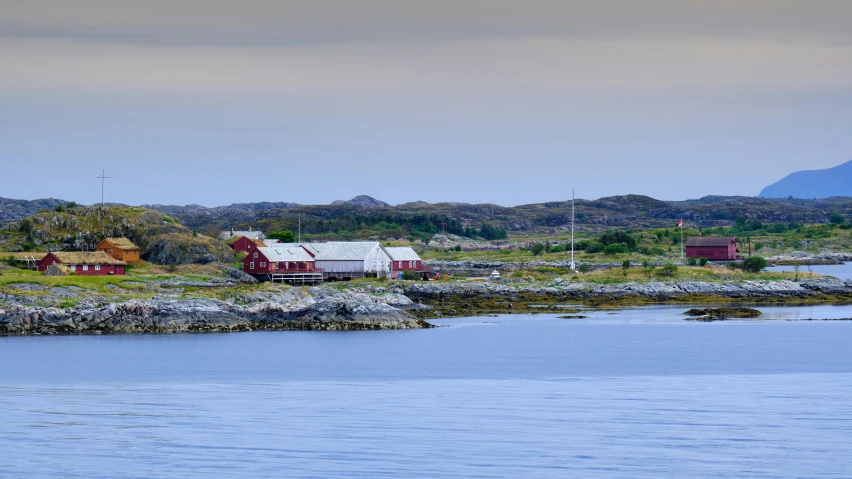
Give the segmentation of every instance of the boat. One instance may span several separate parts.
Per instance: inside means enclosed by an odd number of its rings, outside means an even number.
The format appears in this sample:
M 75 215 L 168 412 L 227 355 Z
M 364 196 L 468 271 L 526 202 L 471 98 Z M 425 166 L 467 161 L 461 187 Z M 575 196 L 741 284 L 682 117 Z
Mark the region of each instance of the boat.
M 493 270 L 489 277 L 489 279 L 493 280 L 500 279 L 501 275 L 500 274 L 497 270 Z

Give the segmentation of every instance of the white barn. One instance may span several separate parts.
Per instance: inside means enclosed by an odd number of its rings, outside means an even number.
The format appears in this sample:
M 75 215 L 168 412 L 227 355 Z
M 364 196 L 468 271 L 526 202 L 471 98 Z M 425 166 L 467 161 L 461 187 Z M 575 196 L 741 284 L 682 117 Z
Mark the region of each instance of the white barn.
M 322 269 L 326 278 L 333 278 L 342 279 L 356 277 L 361 277 L 368 273 L 386 274 L 390 273 L 391 258 L 379 242 L 329 242 L 327 243 L 307 243 L 302 246 L 314 255 L 315 264 L 317 269 Z

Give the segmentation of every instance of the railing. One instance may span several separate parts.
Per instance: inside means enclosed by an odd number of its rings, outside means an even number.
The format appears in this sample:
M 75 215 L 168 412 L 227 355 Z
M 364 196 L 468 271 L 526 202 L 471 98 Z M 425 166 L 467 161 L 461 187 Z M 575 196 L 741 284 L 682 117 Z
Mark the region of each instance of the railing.
M 276 274 L 299 273 L 320 273 L 324 272 L 324 268 L 292 268 L 288 269 L 282 268 L 272 270 L 272 274 Z

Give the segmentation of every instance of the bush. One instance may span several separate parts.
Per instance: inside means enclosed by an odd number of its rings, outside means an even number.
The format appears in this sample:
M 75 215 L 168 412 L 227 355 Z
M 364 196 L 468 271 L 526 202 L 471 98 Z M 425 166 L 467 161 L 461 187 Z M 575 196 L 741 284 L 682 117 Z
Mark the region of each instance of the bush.
M 708 261 L 708 259 L 703 257 L 699 259 L 699 265 L 703 267 L 707 265 Z
M 767 266 L 767 262 L 763 257 L 757 256 L 749 256 L 743 260 L 743 265 L 742 267 L 745 271 L 753 273 L 758 273 Z
M 631 262 L 628 260 L 624 260 L 622 263 L 622 269 L 625 270 L 629 269 L 631 266 Z
M 415 271 L 409 270 L 404 270 L 402 274 L 402 279 L 411 281 L 420 280 L 421 278 L 420 274 Z
M 612 244 L 605 246 L 604 251 L 605 255 L 613 255 L 618 254 L 627 253 L 628 249 L 627 245 L 621 244 Z
M 590 267 L 587 263 L 581 263 L 578 268 L 578 271 L 582 273 L 586 273 L 590 271 L 591 268 Z
M 568 249 L 563 245 L 555 245 L 550 248 L 550 252 L 553 253 L 557 253 L 564 252 Z
M 832 224 L 840 224 L 844 223 L 845 219 L 844 218 L 840 213 L 834 212 L 829 215 L 829 222 Z
M 666 263 L 661 269 L 658 274 L 662 276 L 667 276 L 669 277 L 674 276 L 678 269 L 679 268 L 675 265 L 671 263 Z
M 764 246 L 765 245 L 761 242 L 755 242 L 754 245 L 754 250 L 757 251 L 761 250 Z
M 590 243 L 589 243 L 586 249 L 585 248 L 586 253 L 593 254 L 598 253 L 604 251 L 605 245 L 604 246 L 601 242 L 594 241 Z
M 459 252 L 462 250 L 461 246 L 457 244 L 458 245 L 455 245 L 453 249 L 454 251 Z
M 840 229 L 847 230 L 852 229 L 852 224 L 846 223 L 842 223 L 844 224 L 840 224 L 839 227 Z
M 620 231 L 616 231 L 614 232 L 607 232 L 600 236 L 599 241 L 605 246 L 617 244 L 623 244 L 628 251 L 635 251 L 637 243 L 636 239 L 628 233 Z
M 538 256 L 542 254 L 544 252 L 545 248 L 544 244 L 539 243 L 535 243 L 530 249 L 530 250 L 534 256 Z
M 740 266 L 738 262 L 732 261 L 730 261 L 726 263 L 726 267 L 731 270 L 734 270 L 739 268 Z
M 687 264 L 690 266 L 696 266 L 697 264 L 697 259 L 694 257 L 691 257 L 687 258 Z
M 296 240 L 295 234 L 291 231 L 287 230 L 281 230 L 283 231 L 273 232 L 267 235 L 266 238 L 271 239 L 276 239 L 281 241 L 285 243 L 294 243 Z

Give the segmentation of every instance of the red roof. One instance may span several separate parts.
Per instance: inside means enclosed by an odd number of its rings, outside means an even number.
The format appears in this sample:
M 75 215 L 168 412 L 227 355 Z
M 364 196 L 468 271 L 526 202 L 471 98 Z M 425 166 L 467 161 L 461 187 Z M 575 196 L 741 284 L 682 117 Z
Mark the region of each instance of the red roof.
M 689 237 L 686 242 L 686 247 L 728 247 L 732 242 L 736 244 L 738 238 L 734 237 Z

